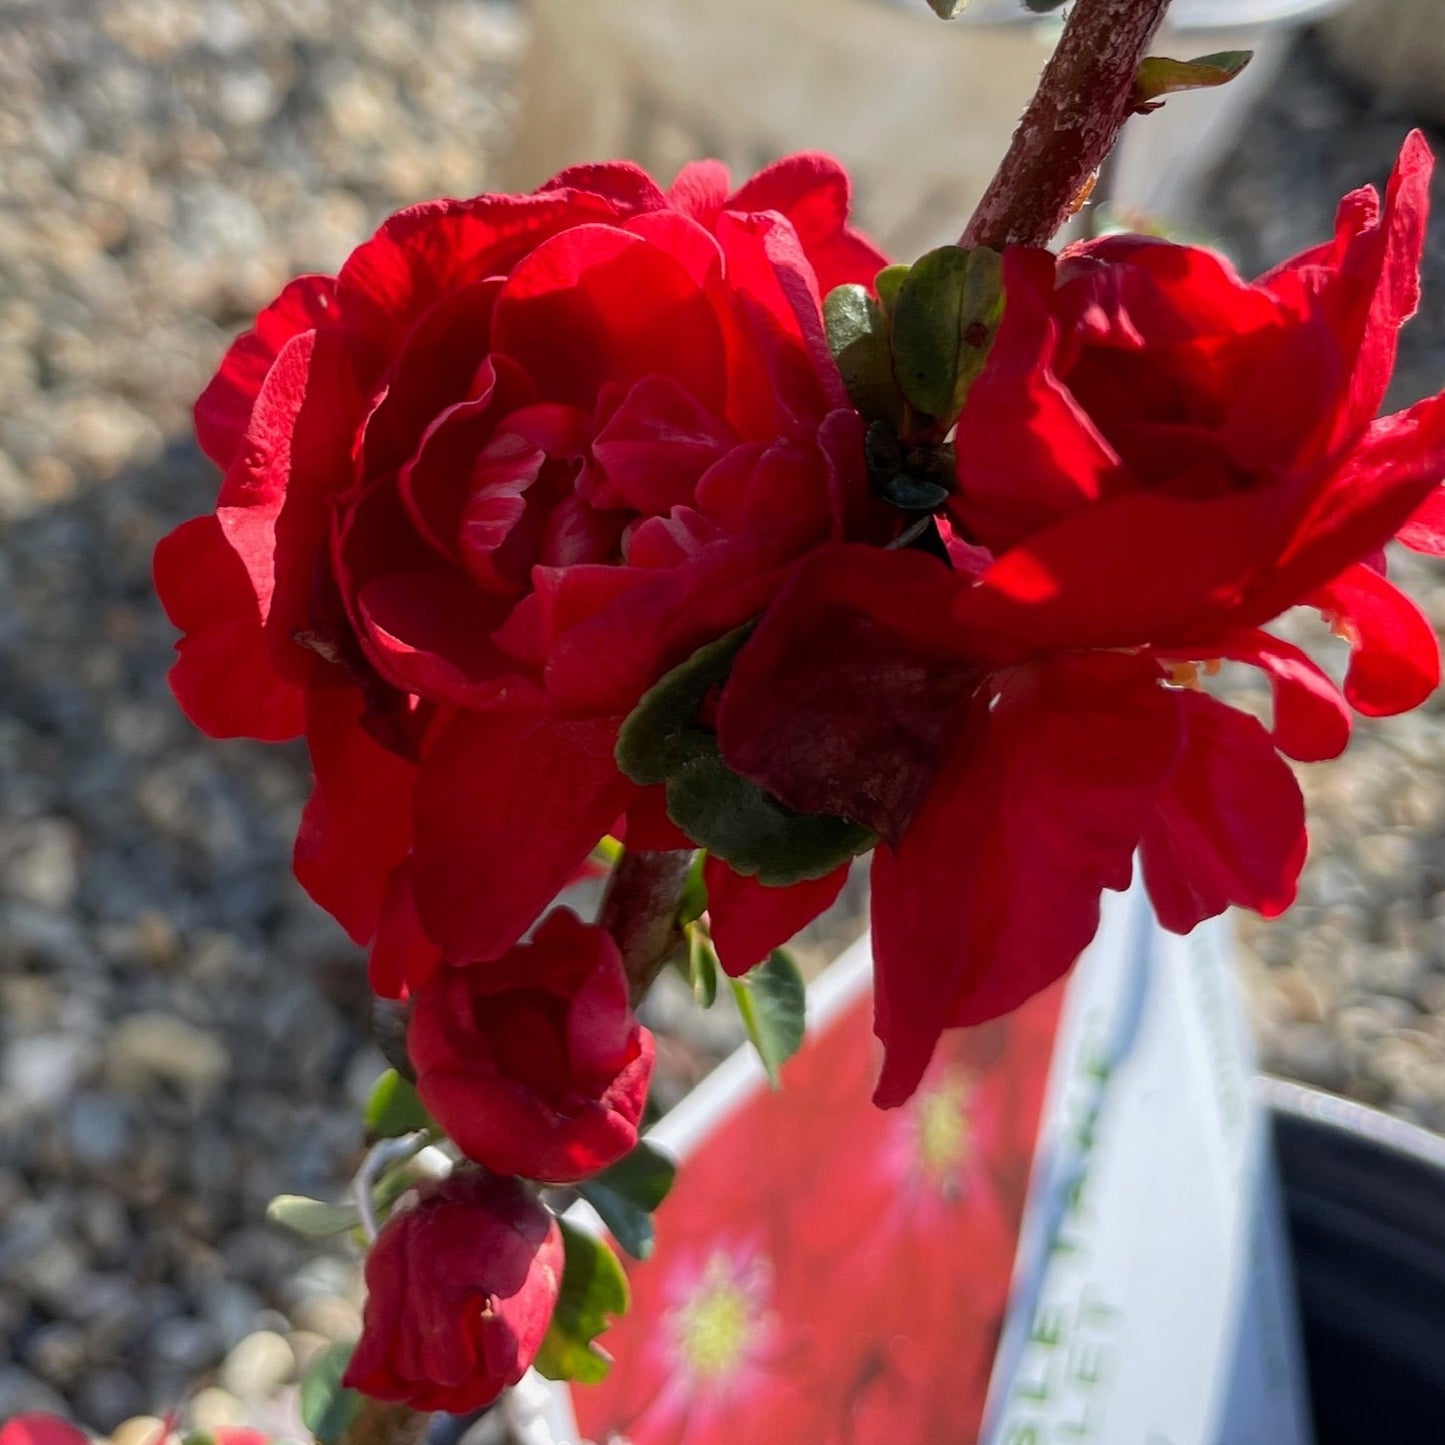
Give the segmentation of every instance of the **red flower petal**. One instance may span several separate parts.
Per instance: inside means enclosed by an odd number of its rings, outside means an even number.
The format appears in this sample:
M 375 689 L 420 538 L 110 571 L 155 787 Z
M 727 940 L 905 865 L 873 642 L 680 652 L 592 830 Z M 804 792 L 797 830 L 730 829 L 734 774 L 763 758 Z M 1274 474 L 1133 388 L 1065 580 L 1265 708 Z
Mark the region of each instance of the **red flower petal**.
M 1437 487 L 1427 497 L 1397 534 L 1397 540 L 1416 551 L 1435 556 L 1445 556 L 1445 487 Z
M 1231 634 L 1209 648 L 1215 655 L 1255 666 L 1267 674 L 1272 689 L 1274 712 L 1272 740 L 1277 749 L 1300 761 L 1320 761 L 1336 757 L 1344 750 L 1350 735 L 1351 717 L 1348 705 L 1333 681 L 1301 650 L 1287 642 L 1257 629 Z
M 335 298 L 336 284 L 333 277 L 310 275 L 296 278 L 257 316 L 254 326 L 231 345 L 215 375 L 195 404 L 194 419 L 197 438 L 202 451 L 223 470 L 229 469 L 243 441 L 258 394 L 270 368 L 287 341 L 305 332 L 335 325 L 340 320 Z
M 1306 599 L 1309 605 L 1320 608 L 1335 625 L 1343 624 L 1352 644 L 1351 664 L 1345 683 L 1345 696 L 1356 710 L 1368 716 L 1390 716 L 1418 706 L 1433 692 L 1440 679 L 1440 650 L 1434 628 L 1415 604 L 1372 568 L 1358 563 Z
M 392 876 L 412 845 L 412 791 L 417 775 L 416 767 L 379 745 L 361 726 L 364 704 L 360 692 L 350 687 L 313 687 L 306 696 L 306 732 L 315 772 L 315 785 L 303 811 L 295 845 L 294 872 L 311 897 L 337 919 L 355 941 L 362 944 L 372 938 Z
M 1291 523 L 1289 544 L 1278 548 L 1273 566 L 1261 572 L 1261 581 L 1250 589 L 1244 610 L 1258 623 L 1269 620 L 1354 564 L 1378 551 L 1412 517 L 1445 473 L 1445 397 L 1444 393 L 1374 423 L 1330 477 L 1312 489 L 1300 514 Z
M 89 1445 L 89 1437 L 77 1427 L 58 1417 L 44 1413 L 34 1412 L 15 1415 L 0 1427 L 0 1445 Z
M 1306 849 L 1304 805 L 1296 780 L 1258 721 L 1202 694 L 1188 691 L 1175 695 L 1183 734 L 1183 749 L 1165 786 L 1160 790 L 1142 841 L 1142 872 L 1161 923 L 1181 934 L 1234 903 L 1249 907 L 1268 917 L 1278 916 L 1293 901 Z
M 399 999 L 415 993 L 423 987 L 441 963 L 441 953 L 424 934 L 416 909 L 409 861 L 405 861 L 393 871 L 389 880 L 368 962 L 369 979 L 373 992 L 384 998 Z
M 318 556 L 325 552 L 333 501 L 351 482 L 351 446 L 361 407 L 337 331 L 303 333 L 285 344 L 261 387 L 242 445 L 222 484 L 217 511 L 222 530 L 248 573 L 277 667 L 295 669 L 310 661 L 292 639 L 310 625 Z
M 1014 247 L 1004 259 L 1005 311 L 985 369 L 973 386 L 958 421 L 955 442 L 958 491 L 948 509 L 972 539 L 998 552 L 1104 494 L 1121 471 L 1120 460 L 1052 368 L 1059 330 L 1050 313 L 1055 281 L 1055 260 L 1048 252 Z
M 367 386 L 374 385 L 416 321 L 440 298 L 460 287 L 508 272 L 542 240 L 569 225 L 611 220 L 619 214 L 618 203 L 606 197 L 570 189 L 554 189 L 529 196 L 485 195 L 466 200 L 440 200 L 411 207 L 388 218 L 372 238 L 351 254 L 337 278 L 337 293 L 344 312 L 350 348 Z
M 277 674 L 268 653 L 256 600 L 248 575 L 212 514 L 184 523 L 157 544 L 153 565 L 155 587 L 171 621 L 186 634 L 175 644 L 179 657 L 169 673 L 169 683 L 183 712 L 195 725 L 213 737 L 250 737 L 277 742 L 297 736 L 303 724 L 303 692 Z
M 535 381 L 543 397 L 591 410 L 604 383 L 631 383 L 658 372 L 704 401 L 725 397 L 726 361 L 714 305 L 687 271 L 665 251 L 646 240 L 611 226 L 575 226 L 536 247 L 508 276 L 494 314 L 494 348 L 519 363 Z
M 875 1027 L 887 1054 L 874 1101 L 884 1108 L 903 1103 L 917 1087 L 944 1027 L 978 1023 L 1008 1012 L 1067 972 L 1097 930 L 1101 890 L 1128 887 L 1132 859 L 1158 787 L 1173 765 L 1179 738 L 1177 696 L 1160 687 L 1156 663 L 1134 655 L 1059 657 L 1020 670 L 1007 680 L 993 705 L 981 699 L 965 734 L 896 851 L 881 846 L 874 854 L 873 938 L 876 964 Z
M 983 674 L 958 654 L 958 642 L 949 625 L 949 607 L 960 581 L 936 560 L 921 553 L 840 545 L 815 554 L 769 609 L 735 662 L 718 711 L 718 737 L 727 764 L 798 811 L 850 818 L 896 841 L 939 770 Z
M 721 965 L 728 974 L 737 978 L 765 960 L 773 950 L 784 945 L 805 926 L 833 904 L 848 878 L 849 869 L 846 865 L 825 876 L 786 887 L 770 887 L 736 873 L 719 859 L 709 857 L 704 867 L 711 935 Z
M 613 757 L 617 721 L 560 722 L 533 712 L 460 713 L 426 752 L 416 794 L 417 836 L 413 877 L 417 906 L 427 932 L 449 957 L 490 960 L 511 947 L 572 875 L 629 802 L 636 789 L 617 770 Z
M 722 209 L 740 211 L 773 211 L 782 214 L 792 224 L 804 252 L 817 275 L 820 293 L 825 295 L 840 284 L 855 283 L 871 286 L 878 271 L 889 265 L 888 258 L 847 223 L 851 201 L 851 182 L 839 162 L 824 154 L 807 152 L 787 156 L 760 171 L 722 203 Z

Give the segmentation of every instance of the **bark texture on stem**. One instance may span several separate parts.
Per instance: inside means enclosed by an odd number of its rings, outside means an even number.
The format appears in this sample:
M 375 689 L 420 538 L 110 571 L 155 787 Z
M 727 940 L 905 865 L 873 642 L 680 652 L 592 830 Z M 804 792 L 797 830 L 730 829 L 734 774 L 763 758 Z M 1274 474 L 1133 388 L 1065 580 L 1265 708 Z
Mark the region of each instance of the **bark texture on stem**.
M 1067 219 L 1077 197 L 1111 149 L 1128 114 L 1137 70 L 1164 16 L 1169 0 L 1076 0 L 1060 40 L 1002 162 L 960 241 L 967 246 L 1045 245 Z
M 675 919 L 693 857 L 687 849 L 661 852 L 625 851 L 612 872 L 599 914 L 599 923 L 612 935 L 621 951 L 630 985 L 632 1003 L 636 1007 L 682 937 Z
M 422 1445 L 431 1418 L 429 1414 L 414 1412 L 406 1405 L 363 1398 L 362 1406 L 350 1427 L 341 1438 L 339 1445 Z

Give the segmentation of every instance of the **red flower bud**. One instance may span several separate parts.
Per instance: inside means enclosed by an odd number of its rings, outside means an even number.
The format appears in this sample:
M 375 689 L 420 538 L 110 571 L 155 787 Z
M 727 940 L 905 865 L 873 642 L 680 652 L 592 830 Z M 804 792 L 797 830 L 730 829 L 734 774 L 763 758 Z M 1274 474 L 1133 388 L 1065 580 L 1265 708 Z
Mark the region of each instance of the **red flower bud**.
M 605 1168 L 634 1148 L 654 1058 L 653 1039 L 631 1012 L 622 960 L 612 937 L 561 908 L 544 919 L 532 942 L 517 946 L 495 961 L 441 967 L 417 995 L 408 1038 L 408 1050 L 418 1072 L 418 1091 L 427 1108 L 467 1156 L 495 1171 L 555 1183 L 577 1181 Z
M 471 1412 L 489 1403 L 526 1372 L 546 1334 L 558 1294 L 565 1259 L 558 1224 L 525 1185 L 467 1169 L 422 1189 L 416 1203 L 395 1213 L 382 1230 L 366 1261 L 367 1296 L 362 1334 L 342 1383 L 373 1398 L 407 1403 L 418 1411 Z

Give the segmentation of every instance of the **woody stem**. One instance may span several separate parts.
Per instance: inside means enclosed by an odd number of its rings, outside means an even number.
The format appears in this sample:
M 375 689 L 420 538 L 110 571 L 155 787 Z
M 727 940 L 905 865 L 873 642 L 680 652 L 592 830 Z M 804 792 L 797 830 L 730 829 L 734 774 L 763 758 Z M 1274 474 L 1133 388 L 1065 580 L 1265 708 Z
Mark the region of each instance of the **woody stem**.
M 1004 158 L 960 240 L 966 246 L 1046 245 L 1072 212 L 1081 193 L 1112 148 L 1131 110 L 1134 82 L 1147 49 L 1164 16 L 1169 0 L 1075 0 L 1061 37 Z
M 599 923 L 612 935 L 622 954 L 634 1007 L 639 1002 L 681 939 L 676 920 L 692 857 L 688 850 L 656 851 L 625 851 L 614 868 L 599 912 Z

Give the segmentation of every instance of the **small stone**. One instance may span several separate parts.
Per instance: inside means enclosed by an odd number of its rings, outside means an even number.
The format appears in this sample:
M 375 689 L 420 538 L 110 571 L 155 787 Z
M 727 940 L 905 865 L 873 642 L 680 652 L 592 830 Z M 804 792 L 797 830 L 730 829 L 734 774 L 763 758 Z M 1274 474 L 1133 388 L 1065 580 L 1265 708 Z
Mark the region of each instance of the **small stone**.
M 356 1304 L 340 1296 L 319 1296 L 303 1300 L 293 1311 L 296 1322 L 303 1329 L 322 1336 L 331 1341 L 345 1341 L 357 1339 L 361 1332 L 361 1314 Z
M 161 1081 L 174 1085 L 196 1103 L 204 1102 L 228 1076 L 231 1059 L 222 1043 L 215 1037 L 174 1015 L 156 1012 L 132 1014 L 117 1025 L 107 1045 L 107 1073 L 117 1087 L 140 1093 L 151 1083 Z
M 150 1344 L 150 1353 L 153 1359 L 162 1364 L 187 1373 L 195 1372 L 212 1362 L 218 1353 L 214 1331 L 207 1323 L 191 1318 L 183 1317 L 163 1320 L 154 1331 Z
M 7 855 L 0 877 L 0 887 L 12 898 L 57 912 L 66 908 L 74 898 L 78 881 L 77 862 L 80 844 L 76 827 L 62 819 L 44 817 L 30 820 L 18 828 L 7 844 L 0 841 L 0 855 Z
M 111 1432 L 111 1445 L 159 1445 L 164 1437 L 165 1429 L 164 1422 L 157 1417 L 141 1415 L 132 1417 L 124 1421 Z
M 37 1329 L 28 1341 L 25 1353 L 25 1362 L 36 1375 L 63 1389 L 77 1381 L 86 1364 L 85 1338 L 81 1331 L 66 1323 L 52 1323 Z
M 54 1389 L 17 1366 L 0 1363 L 0 1421 L 26 1412 L 43 1412 L 66 1417 L 69 1413 L 65 1400 Z
M 281 1335 L 268 1331 L 257 1331 L 240 1341 L 230 1352 L 222 1364 L 219 1377 L 221 1385 L 235 1396 L 243 1400 L 262 1401 L 270 1398 L 281 1385 L 290 1379 L 295 1367 L 295 1357 L 290 1345 Z
M 68 1096 L 91 1062 L 91 1050 L 87 1040 L 63 1034 L 45 1034 L 34 1037 L 14 1039 L 5 1050 L 3 1077 L 5 1090 L 27 1107 L 38 1110 L 53 1110 Z
M 192 1399 L 189 1410 L 190 1424 L 194 1430 L 208 1434 L 220 1429 L 246 1424 L 245 1412 L 241 1402 L 225 1389 L 214 1387 L 208 1387 L 198 1392 Z
M 230 1279 L 221 1279 L 208 1286 L 203 1301 L 203 1313 L 216 1330 L 224 1347 L 229 1351 L 257 1329 L 260 1317 L 265 1313 L 255 1292 L 245 1285 Z
M 131 1142 L 131 1124 L 130 1115 L 124 1104 L 112 1094 L 89 1092 L 77 1096 L 66 1116 L 66 1131 L 72 1151 L 80 1162 L 94 1169 L 104 1169 L 122 1159 Z
M 102 1430 L 118 1428 L 118 1424 L 139 1416 L 146 1405 L 145 1392 L 133 1376 L 119 1368 L 101 1368 L 88 1373 L 76 1392 L 77 1407 L 80 1414 Z
M 308 1330 L 298 1329 L 293 1331 L 287 1336 L 296 1364 L 296 1372 L 298 1376 L 303 1376 L 314 1361 L 330 1347 L 332 1341 L 320 1334 Z

